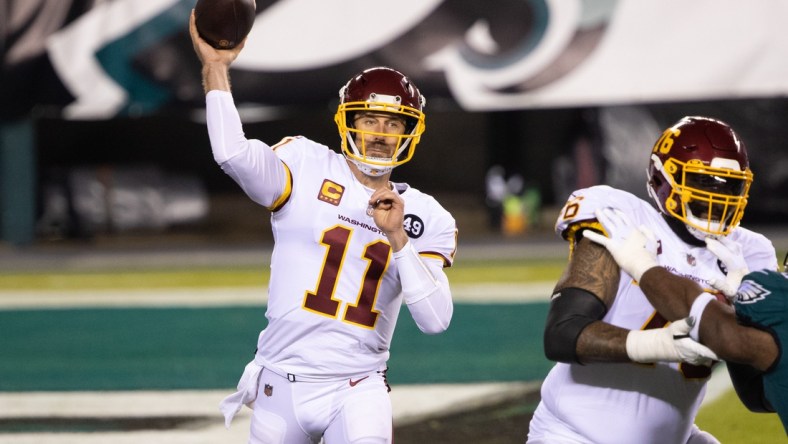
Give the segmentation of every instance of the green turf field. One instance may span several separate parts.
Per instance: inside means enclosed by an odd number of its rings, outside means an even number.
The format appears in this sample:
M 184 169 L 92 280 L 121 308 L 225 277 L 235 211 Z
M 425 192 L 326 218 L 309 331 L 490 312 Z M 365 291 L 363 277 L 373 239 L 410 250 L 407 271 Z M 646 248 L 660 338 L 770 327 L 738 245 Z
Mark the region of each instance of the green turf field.
M 91 390 L 225 388 L 232 387 L 246 362 L 252 358 L 258 332 L 265 326 L 264 307 L 238 307 L 168 308 L 77 308 L 0 310 L 0 335 L 8 346 L 0 348 L 0 391 L 33 390 Z M 551 364 L 543 356 L 540 339 L 547 304 L 501 305 L 456 304 L 452 328 L 442 335 L 428 336 L 420 333 L 404 307 L 393 342 L 389 376 L 391 383 L 539 380 L 545 375 Z M 0 289 L 45 290 L 146 289 L 264 286 L 268 276 L 268 268 L 225 269 L 50 272 L 0 273 Z M 557 279 L 562 263 L 523 262 L 470 262 L 448 270 L 452 283 L 525 282 Z
M 236 267 L 231 269 L 201 268 L 188 269 L 150 270 L 145 269 L 120 272 L 116 270 L 74 271 L 54 271 L 0 272 L 0 289 L 40 290 L 170 288 L 228 287 L 237 286 L 264 286 L 267 282 L 270 270 L 266 267 Z M 453 267 L 446 269 L 452 284 L 483 283 L 525 283 L 537 281 L 554 281 L 559 277 L 564 264 L 563 260 L 538 261 L 534 260 L 515 261 L 462 261 Z
M 228 307 L 187 308 L 81 308 L 0 310 L 0 391 L 229 388 L 234 385 L 245 363 L 252 358 L 257 334 L 265 324 L 262 307 Z M 443 335 L 427 336 L 420 333 L 407 313 L 402 313 L 392 346 L 389 377 L 393 384 L 409 383 L 537 380 L 542 378 L 552 365 L 542 355 L 541 336 L 547 303 L 524 304 L 457 304 L 451 328 Z M 0 290 L 156 289 L 249 286 L 265 286 L 269 270 L 253 268 L 114 272 L 105 271 L 0 273 Z M 729 393 L 702 410 L 697 422 L 700 427 L 711 432 L 724 443 L 767 443 L 786 442 L 785 434 L 776 415 L 747 413 L 733 393 Z M 453 284 L 554 282 L 560 274 L 564 261 L 465 262 L 447 270 Z
M 758 413 L 749 412 L 741 403 L 732 389 L 718 399 L 702 408 L 696 420 L 696 424 L 702 429 L 710 432 L 724 444 L 774 444 L 788 442 L 785 430 L 776 414 Z
M 0 351 L 0 391 L 69 390 L 200 389 L 231 388 L 255 351 L 257 334 L 265 325 L 262 308 L 250 307 L 206 308 L 61 309 L 0 311 L 0 334 L 5 344 Z M 540 338 L 547 304 L 491 305 L 457 304 L 453 325 L 444 335 L 430 336 L 420 333 L 404 308 L 392 346 L 392 357 L 389 362 L 389 379 L 393 384 L 412 383 L 537 380 L 545 375 L 551 364 L 543 357 Z

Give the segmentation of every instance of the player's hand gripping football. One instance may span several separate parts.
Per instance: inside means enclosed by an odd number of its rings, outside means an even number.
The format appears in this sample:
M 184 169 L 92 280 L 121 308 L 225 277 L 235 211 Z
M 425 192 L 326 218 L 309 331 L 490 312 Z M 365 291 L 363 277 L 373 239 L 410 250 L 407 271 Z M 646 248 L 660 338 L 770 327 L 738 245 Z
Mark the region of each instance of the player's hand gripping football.
M 728 300 L 732 302 L 735 297 L 740 284 L 743 277 L 750 272 L 742 253 L 741 246 L 733 240 L 724 237 L 717 239 L 708 237 L 705 239 L 708 249 L 716 256 L 717 256 L 727 269 L 727 274 L 725 278 L 718 278 L 711 282 L 712 287 L 724 294 Z
M 387 237 L 394 251 L 399 251 L 407 243 L 408 239 L 404 229 L 404 202 L 396 191 L 385 187 L 377 190 L 371 195 L 368 204 L 368 211 L 370 211 L 375 223 L 378 227 Z
M 583 231 L 583 235 L 590 240 L 603 246 L 609 251 L 622 270 L 638 281 L 647 270 L 658 265 L 656 258 L 657 248 L 657 240 L 651 231 L 645 227 L 636 227 L 631 219 L 622 211 L 612 208 L 602 208 L 595 212 L 598 220 L 610 237 L 588 230 Z
M 219 62 L 228 66 L 235 60 L 245 44 L 245 39 L 238 45 L 231 49 L 225 49 L 219 50 L 213 47 L 201 38 L 197 30 L 194 10 L 191 11 L 190 17 L 189 30 L 195 52 L 202 63 L 205 64 L 209 62 Z
M 212 89 L 220 89 L 229 91 L 229 79 L 227 72 L 229 67 L 243 49 L 246 39 L 232 49 L 225 49 L 219 50 L 213 47 L 201 38 L 197 30 L 194 11 L 193 9 L 190 16 L 189 30 L 195 52 L 203 67 L 204 87 L 206 92 Z

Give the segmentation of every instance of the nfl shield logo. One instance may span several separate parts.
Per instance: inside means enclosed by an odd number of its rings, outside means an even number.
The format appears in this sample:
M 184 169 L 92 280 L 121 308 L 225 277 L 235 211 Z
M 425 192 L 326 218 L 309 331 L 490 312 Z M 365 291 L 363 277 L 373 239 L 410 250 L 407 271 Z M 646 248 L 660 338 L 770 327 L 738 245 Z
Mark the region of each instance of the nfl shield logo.
M 692 254 L 688 253 L 687 252 L 686 257 L 687 263 L 691 266 L 696 266 L 697 261 L 695 257 Z
M 264 389 L 264 394 L 269 397 L 271 397 L 273 392 L 273 388 L 271 385 L 267 384 L 265 384 Z

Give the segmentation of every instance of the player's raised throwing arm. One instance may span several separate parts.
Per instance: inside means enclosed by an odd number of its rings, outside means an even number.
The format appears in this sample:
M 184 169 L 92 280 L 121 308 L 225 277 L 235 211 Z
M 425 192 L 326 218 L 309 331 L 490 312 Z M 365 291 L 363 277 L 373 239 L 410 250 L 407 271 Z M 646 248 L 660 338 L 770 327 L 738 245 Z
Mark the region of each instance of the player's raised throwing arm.
M 229 66 L 233 62 L 244 46 L 243 42 L 234 48 L 218 50 L 212 47 L 197 34 L 193 12 L 190 19 L 190 33 L 195 51 L 202 64 L 202 78 L 206 96 L 207 125 L 214 158 L 224 171 L 233 178 L 253 201 L 268 208 L 275 208 L 285 194 L 290 185 L 289 173 L 284 165 L 269 146 L 257 140 L 247 140 L 244 134 L 240 118 L 230 92 Z

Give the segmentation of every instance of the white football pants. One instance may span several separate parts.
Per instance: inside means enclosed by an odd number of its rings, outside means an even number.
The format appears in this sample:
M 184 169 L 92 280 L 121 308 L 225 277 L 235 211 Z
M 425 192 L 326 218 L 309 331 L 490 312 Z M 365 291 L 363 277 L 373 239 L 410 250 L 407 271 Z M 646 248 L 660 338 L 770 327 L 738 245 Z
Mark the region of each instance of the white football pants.
M 316 444 L 322 442 L 326 444 L 390 444 L 392 440 L 392 406 L 384 375 L 378 371 L 346 380 L 327 382 L 293 382 L 265 368 L 260 375 L 258 395 L 253 408 L 249 444 Z

